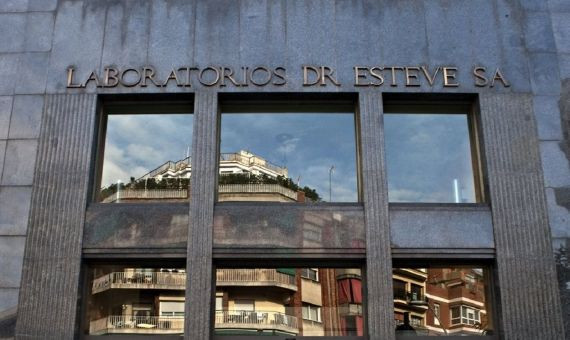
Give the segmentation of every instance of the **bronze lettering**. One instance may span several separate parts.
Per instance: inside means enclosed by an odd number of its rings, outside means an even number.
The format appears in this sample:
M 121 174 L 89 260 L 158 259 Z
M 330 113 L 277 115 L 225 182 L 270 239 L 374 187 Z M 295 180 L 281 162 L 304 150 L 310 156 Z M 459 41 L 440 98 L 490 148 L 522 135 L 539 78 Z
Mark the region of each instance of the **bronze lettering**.
M 499 68 L 497 68 L 494 75 L 490 85 L 490 87 L 494 87 L 495 80 L 498 80 L 502 82 L 504 87 L 510 87 L 510 86 L 509 82 L 505 79 L 501 72 Z
M 397 83 L 396 74 L 396 70 L 401 70 L 405 69 L 403 67 L 393 66 L 387 68 L 391 69 L 392 82 L 391 82 L 390 86 L 394 87 L 398 86 Z
M 83 87 L 87 87 L 88 83 L 91 81 L 95 81 L 95 83 L 96 87 L 100 87 L 103 85 L 101 85 L 98 77 L 94 70 L 93 72 L 91 72 L 89 76 L 85 82 L 83 86 Z
M 325 66 L 322 66 L 321 69 L 321 86 L 326 86 L 325 81 L 327 77 L 334 85 L 338 86 L 342 85 L 333 77 L 334 71 L 334 70 L 329 67 Z
M 199 70 L 195 67 L 182 67 L 178 69 L 179 73 L 181 71 L 185 71 L 186 73 L 186 79 L 182 86 L 187 87 L 191 87 L 191 71 L 194 70 Z
M 416 73 L 410 73 L 413 72 L 419 72 L 419 67 L 405 67 L 406 85 L 406 87 L 419 87 L 420 85 L 418 78 L 418 74 Z M 412 83 L 413 80 L 417 82 Z
M 273 72 L 273 74 L 275 77 L 280 79 L 281 80 L 276 80 L 272 82 L 273 85 L 280 86 L 284 85 L 287 83 L 286 78 L 286 69 L 283 67 L 276 67 Z M 282 73 L 281 73 L 277 71 L 282 71 Z
M 209 66 L 200 71 L 199 74 L 199 81 L 202 85 L 210 87 L 215 85 L 219 82 L 220 78 L 220 72 L 217 67 Z M 212 71 L 216 74 L 214 81 L 210 82 L 207 82 L 204 78 L 204 74 L 208 71 Z
M 312 86 L 318 84 L 321 78 L 321 76 L 318 68 L 311 66 L 303 66 L 303 86 Z M 312 81 L 314 82 L 309 82 L 309 71 L 310 71 L 314 72 L 316 76 L 316 80 Z
M 248 86 L 249 84 L 248 72 L 249 68 L 247 67 L 243 67 L 243 66 L 241 67 L 242 71 L 242 77 L 243 81 L 242 82 L 242 86 Z
M 381 86 L 384 82 L 384 78 L 382 74 L 382 71 L 385 69 L 382 67 L 373 67 L 371 68 L 370 69 L 370 75 L 374 78 L 378 79 L 381 82 L 377 83 L 371 83 L 371 85 L 376 86 Z
M 271 71 L 268 68 L 260 66 L 255 68 L 251 71 L 250 78 L 251 83 L 257 86 L 264 86 L 268 84 L 271 80 L 272 75 Z M 267 79 L 261 82 L 257 82 L 255 79 L 255 73 L 259 71 L 263 71 L 267 73 Z
M 137 85 L 141 82 L 142 76 L 140 72 L 136 69 L 132 68 L 127 68 L 120 73 L 120 78 L 119 76 L 120 82 L 121 84 L 126 87 L 133 87 Z M 132 82 L 127 82 L 125 79 L 125 75 L 130 72 L 135 72 L 137 76 L 136 81 Z
M 483 87 L 487 86 L 488 82 L 488 80 L 485 75 L 486 69 L 485 67 L 475 67 L 473 71 L 473 75 L 476 77 L 475 82 L 475 86 L 479 87 Z
M 162 85 L 164 87 L 168 86 L 169 81 L 171 80 L 175 80 L 177 86 L 180 87 L 184 86 L 184 84 L 179 81 L 176 71 L 173 69 L 172 69 L 169 75 Z
M 239 86 L 242 85 L 238 82 L 232 77 L 234 72 L 232 68 L 228 67 L 221 67 L 221 75 L 222 73 L 220 87 L 222 87 L 226 86 L 225 81 L 226 78 L 230 80 L 235 86 Z M 225 71 L 229 71 L 229 73 L 227 72 Z
M 74 71 L 75 71 L 73 67 L 69 67 L 67 71 L 67 88 L 80 88 L 85 87 L 81 84 L 74 84 L 73 79 L 74 75 Z
M 104 71 L 104 81 L 103 83 L 104 87 L 116 87 L 119 83 L 118 74 L 119 76 L 119 71 L 115 68 L 111 67 L 107 67 Z
M 451 81 L 456 79 L 456 74 L 457 68 L 455 67 L 443 67 L 443 69 L 444 87 L 457 87 L 460 85 L 457 83 L 452 83 Z
M 437 67 L 433 75 L 434 76 L 431 76 L 427 68 L 423 66 L 422 65 L 421 69 L 428 82 L 430 86 L 433 86 L 435 82 L 435 80 L 440 69 L 440 67 Z
M 155 72 L 154 68 L 150 67 L 144 67 L 143 70 L 142 75 L 143 73 L 141 87 L 146 87 L 147 85 L 147 79 L 151 81 L 155 86 L 160 87 L 161 85 L 160 83 L 156 83 L 158 82 L 154 80 Z
M 370 82 L 364 83 L 359 82 L 360 79 L 367 79 L 366 76 L 366 74 L 361 74 L 361 71 L 367 71 L 368 69 L 367 67 L 357 66 L 355 66 L 354 69 L 355 79 L 354 86 L 370 86 L 371 84 Z

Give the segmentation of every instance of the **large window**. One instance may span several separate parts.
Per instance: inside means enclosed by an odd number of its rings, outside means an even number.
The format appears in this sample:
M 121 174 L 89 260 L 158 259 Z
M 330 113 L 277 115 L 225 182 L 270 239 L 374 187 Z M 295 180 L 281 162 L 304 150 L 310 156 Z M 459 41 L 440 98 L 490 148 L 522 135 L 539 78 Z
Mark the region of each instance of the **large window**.
M 465 336 L 469 335 L 477 336 L 494 335 L 494 325 L 492 315 L 492 295 L 490 291 L 490 270 L 486 267 L 460 266 L 442 267 L 437 265 L 423 269 L 404 267 L 395 267 L 393 271 L 394 285 L 394 304 L 397 336 L 442 336 L 446 335 Z
M 104 113 L 101 120 L 100 167 L 100 176 L 98 176 L 97 201 L 105 203 L 135 203 L 161 201 L 175 202 L 189 200 L 189 184 L 191 173 L 191 151 L 193 123 L 192 108 L 191 103 L 170 103 L 134 104 L 124 103 L 104 105 Z
M 385 141 L 390 202 L 456 203 L 475 203 L 483 201 L 480 179 L 474 118 L 469 105 L 412 105 L 386 104 L 384 111 Z
M 310 268 L 310 270 L 318 272 L 319 281 L 302 279 L 303 275 L 307 273 L 309 268 L 218 268 L 216 272 L 216 289 L 215 334 L 220 336 L 227 335 L 254 335 L 265 336 L 270 335 L 293 336 L 364 336 L 364 322 L 362 280 L 361 270 L 357 268 Z
M 247 103 L 226 101 L 222 103 L 218 201 L 260 201 L 283 202 L 358 202 L 356 127 L 353 104 L 329 102 L 323 104 L 286 102 Z
M 87 273 L 86 288 L 87 292 L 84 319 L 84 334 L 105 336 L 121 334 L 170 335 L 182 335 L 184 331 L 184 313 L 186 274 L 182 263 L 170 263 L 170 267 L 163 267 L 148 265 L 94 265 L 88 268 Z

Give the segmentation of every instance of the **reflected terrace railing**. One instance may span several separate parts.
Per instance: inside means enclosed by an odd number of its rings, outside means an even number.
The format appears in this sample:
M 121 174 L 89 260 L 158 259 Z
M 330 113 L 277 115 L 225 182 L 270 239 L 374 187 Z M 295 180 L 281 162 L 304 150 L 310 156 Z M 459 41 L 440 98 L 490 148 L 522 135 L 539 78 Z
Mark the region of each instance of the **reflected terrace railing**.
M 215 315 L 215 328 L 239 328 L 262 329 L 278 329 L 298 334 L 298 321 L 296 317 L 279 312 L 261 311 L 246 311 L 236 310 L 222 311 L 218 310 Z
M 257 165 L 272 170 L 278 174 L 286 177 L 288 173 L 287 169 L 269 162 L 262 158 L 255 156 L 248 156 L 238 153 L 221 153 L 220 156 L 220 161 L 227 162 L 235 162 L 239 163 L 243 165 L 252 166 Z
M 186 283 L 186 273 L 151 272 L 113 272 L 100 277 L 94 280 L 92 286 L 92 295 L 109 289 L 116 288 L 145 289 L 167 289 L 184 290 Z
M 282 186 L 278 184 L 220 184 L 218 191 L 220 194 L 239 193 L 244 194 L 271 193 L 275 193 L 280 194 L 292 200 L 297 201 L 297 192 L 290 189 Z
M 132 333 L 155 334 L 182 334 L 184 330 L 184 317 L 168 316 L 132 316 L 112 315 L 97 320 L 91 321 L 90 324 L 89 333 L 93 335 L 113 333 Z
M 260 286 L 275 285 L 297 291 L 295 276 L 281 273 L 274 269 L 218 269 L 216 272 L 216 285 L 221 286 Z
M 181 189 L 122 189 L 118 192 L 106 197 L 101 203 L 110 203 L 123 200 L 136 200 L 169 199 L 188 199 L 188 189 L 185 188 Z

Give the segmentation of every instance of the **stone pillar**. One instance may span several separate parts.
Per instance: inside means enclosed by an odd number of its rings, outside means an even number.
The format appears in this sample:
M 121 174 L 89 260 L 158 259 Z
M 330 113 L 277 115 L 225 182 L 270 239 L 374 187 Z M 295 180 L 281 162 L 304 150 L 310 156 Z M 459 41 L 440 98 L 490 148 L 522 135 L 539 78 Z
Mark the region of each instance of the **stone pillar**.
M 217 152 L 217 113 L 218 109 L 217 94 L 213 92 L 197 92 L 195 96 L 194 113 L 194 129 L 192 145 L 192 167 L 190 213 L 190 220 L 188 236 L 187 269 L 185 320 L 185 339 L 209 339 L 212 326 L 212 287 L 213 283 L 212 270 L 212 246 L 213 218 L 215 195 L 217 188 L 217 165 L 218 161 Z
M 46 95 L 38 149 L 32 194 L 27 240 L 23 268 L 16 333 L 16 339 L 73 339 L 76 331 L 80 268 L 81 264 L 83 226 L 89 186 L 90 168 L 96 110 L 96 95 L 88 94 L 76 95 Z
M 482 130 L 490 198 L 492 208 L 497 262 L 498 282 L 500 290 L 501 329 L 503 333 L 501 339 L 564 339 L 560 299 L 557 288 L 555 266 L 552 251 L 542 171 L 540 160 L 536 125 L 533 113 L 532 96 L 525 94 L 482 94 L 480 99 Z
M 377 92 L 361 92 L 359 96 L 359 102 L 361 153 L 367 157 L 361 157 L 362 188 L 365 213 L 366 241 L 366 253 L 367 319 L 369 339 L 374 340 L 388 340 L 395 339 L 392 280 L 392 263 L 388 203 L 388 188 L 387 184 L 384 145 L 382 94 Z

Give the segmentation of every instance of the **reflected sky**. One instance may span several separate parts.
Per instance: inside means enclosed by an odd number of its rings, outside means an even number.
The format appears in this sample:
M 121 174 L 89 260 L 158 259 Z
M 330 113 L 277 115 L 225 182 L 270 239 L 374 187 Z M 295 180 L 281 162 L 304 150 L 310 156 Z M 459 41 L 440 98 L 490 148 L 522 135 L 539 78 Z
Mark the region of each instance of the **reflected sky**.
M 120 180 L 127 184 L 131 177 L 138 178 L 168 161 L 177 161 L 186 157 L 187 153 L 191 148 L 193 120 L 192 114 L 143 114 L 139 115 L 108 115 L 101 187 L 105 187 Z
M 333 164 L 335 168 L 332 177 L 332 202 L 357 202 L 356 155 L 356 147 L 354 115 L 350 113 L 264 113 L 240 114 L 223 114 L 221 128 L 221 153 L 231 153 L 243 150 L 248 151 L 280 166 L 286 166 L 290 177 L 296 182 L 300 179 L 300 187 L 308 186 L 315 189 L 324 201 L 329 201 L 329 170 Z
M 459 203 L 469 203 L 476 202 L 474 184 L 467 116 L 463 114 L 385 114 L 384 118 L 389 194 L 389 201 L 394 202 L 427 202 L 456 203 L 454 180 L 459 184 Z

